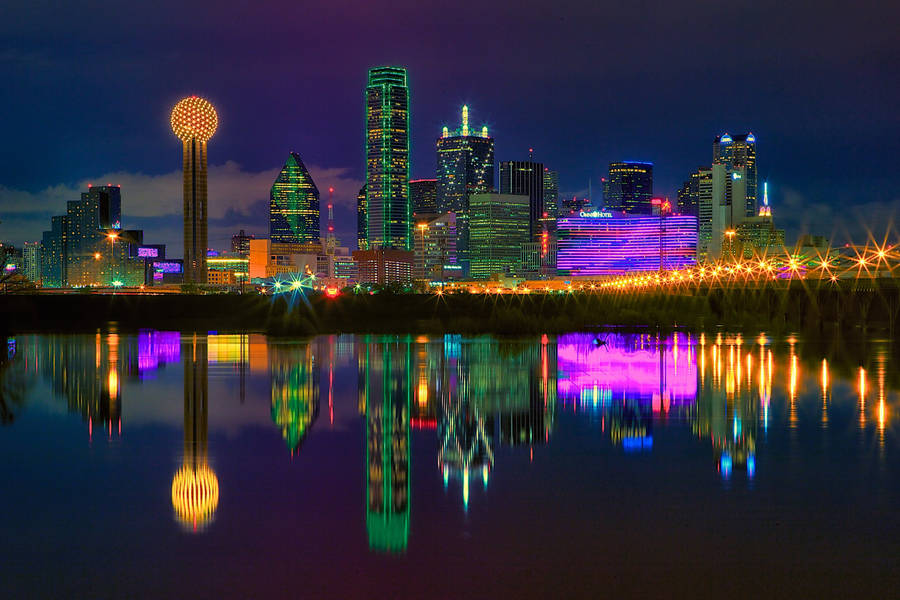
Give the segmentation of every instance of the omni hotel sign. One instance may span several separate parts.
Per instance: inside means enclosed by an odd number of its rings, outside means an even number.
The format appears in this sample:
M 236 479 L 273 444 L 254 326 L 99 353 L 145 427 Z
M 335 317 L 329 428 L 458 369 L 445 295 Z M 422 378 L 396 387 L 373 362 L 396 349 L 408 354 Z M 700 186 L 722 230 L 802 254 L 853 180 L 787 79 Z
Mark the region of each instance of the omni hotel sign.
M 579 215 L 580 217 L 595 218 L 613 218 L 613 213 L 610 211 L 601 211 L 595 210 L 593 211 L 580 211 Z

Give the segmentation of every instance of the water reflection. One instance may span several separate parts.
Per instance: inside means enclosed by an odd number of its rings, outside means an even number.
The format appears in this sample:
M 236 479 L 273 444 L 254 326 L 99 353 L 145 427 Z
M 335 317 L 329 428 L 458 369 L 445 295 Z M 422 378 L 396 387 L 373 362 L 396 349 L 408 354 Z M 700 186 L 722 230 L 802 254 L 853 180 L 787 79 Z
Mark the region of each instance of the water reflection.
M 379 551 L 399 552 L 406 549 L 409 535 L 409 471 L 410 453 L 409 444 L 410 396 L 412 392 L 410 362 L 410 344 L 387 341 L 383 343 L 365 343 L 365 368 L 360 375 L 361 401 L 365 403 L 366 433 L 366 526 L 370 548 Z
M 208 463 L 208 341 L 205 335 L 194 334 L 184 336 L 181 341 L 181 352 L 184 371 L 184 445 L 182 465 L 172 479 L 171 498 L 177 521 L 185 527 L 195 532 L 207 526 L 213 519 L 219 500 L 219 488 L 217 476 Z
M 557 435 L 567 436 L 576 422 L 607 446 L 591 447 L 591 452 L 623 452 L 635 460 L 660 454 L 675 462 L 672 439 L 702 450 L 709 478 L 735 481 L 764 477 L 767 439 L 787 430 L 793 452 L 799 452 L 802 430 L 840 431 L 849 424 L 883 453 L 890 439 L 897 378 L 889 343 L 872 343 L 864 350 L 806 345 L 793 337 L 779 343 L 763 335 L 745 340 L 741 335 L 572 334 L 528 339 L 465 338 L 458 336 L 336 336 L 282 342 L 259 335 L 227 335 L 148 331 L 126 336 L 113 327 L 90 335 L 23 336 L 9 339 L 0 374 L 4 423 L 12 422 L 13 409 L 26 411 L 21 374 L 40 376 L 69 412 L 84 421 L 89 444 L 99 433 L 111 441 L 120 439 L 128 411 L 123 409 L 143 387 L 151 391 L 173 377 L 183 384 L 183 423 L 184 444 L 181 463 L 172 480 L 171 497 L 176 521 L 190 531 L 203 531 L 215 519 L 220 485 L 208 457 L 210 411 L 232 427 L 264 423 L 269 440 L 279 439 L 279 455 L 297 457 L 305 441 L 317 431 L 356 430 L 365 441 L 365 488 L 365 528 L 370 550 L 401 553 L 409 547 L 411 523 L 411 431 L 430 439 L 428 469 L 433 480 L 461 511 L 472 511 L 518 455 L 525 464 Z M 210 380 L 224 385 L 210 408 Z M 341 399 L 349 408 L 351 425 L 341 424 Z M 327 396 L 328 418 L 318 419 L 322 394 Z M 146 418 L 147 410 L 130 413 L 132 419 Z

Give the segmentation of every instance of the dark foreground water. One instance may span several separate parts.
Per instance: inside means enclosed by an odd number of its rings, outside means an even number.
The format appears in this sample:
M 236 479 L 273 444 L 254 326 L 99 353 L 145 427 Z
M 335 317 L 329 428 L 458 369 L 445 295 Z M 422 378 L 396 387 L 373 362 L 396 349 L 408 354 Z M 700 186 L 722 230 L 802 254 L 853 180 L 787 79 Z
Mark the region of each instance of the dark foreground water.
M 457 337 L 325 337 L 291 342 L 250 336 L 149 331 L 126 336 L 112 330 L 90 335 L 18 336 L 9 340 L 0 378 L 3 425 L 0 429 L 0 597 L 187 598 L 224 597 L 514 598 L 593 597 L 896 597 L 900 576 L 900 480 L 896 363 L 887 343 L 871 340 L 855 346 L 790 339 L 582 334 L 515 340 Z

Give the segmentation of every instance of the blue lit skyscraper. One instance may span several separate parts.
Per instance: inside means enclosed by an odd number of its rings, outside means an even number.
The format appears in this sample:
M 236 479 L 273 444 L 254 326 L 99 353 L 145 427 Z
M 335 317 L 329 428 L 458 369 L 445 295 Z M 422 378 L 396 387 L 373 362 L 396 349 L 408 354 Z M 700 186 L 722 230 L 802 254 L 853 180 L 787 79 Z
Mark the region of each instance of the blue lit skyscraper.
M 756 216 L 757 212 L 758 190 L 757 175 L 756 139 L 754 133 L 749 133 L 733 136 L 726 133 L 715 138 L 713 145 L 713 164 L 723 164 L 728 171 L 737 171 L 745 168 L 746 194 L 744 199 L 745 205 L 745 215 L 749 217 Z

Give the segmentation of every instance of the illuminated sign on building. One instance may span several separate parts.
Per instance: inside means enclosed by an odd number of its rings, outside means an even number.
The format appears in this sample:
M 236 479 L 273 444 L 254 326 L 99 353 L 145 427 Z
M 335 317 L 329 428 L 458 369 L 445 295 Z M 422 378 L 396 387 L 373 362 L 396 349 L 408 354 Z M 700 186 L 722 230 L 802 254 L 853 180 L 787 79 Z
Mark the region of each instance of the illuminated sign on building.
M 153 270 L 158 273 L 178 274 L 183 272 L 183 266 L 181 262 L 169 261 L 156 261 L 152 263 Z
M 583 218 L 612 218 L 614 214 L 610 211 L 601 211 L 596 210 L 592 211 L 580 211 L 579 216 Z
M 143 258 L 157 258 L 159 255 L 159 249 L 154 247 L 139 247 L 137 251 L 137 256 Z

